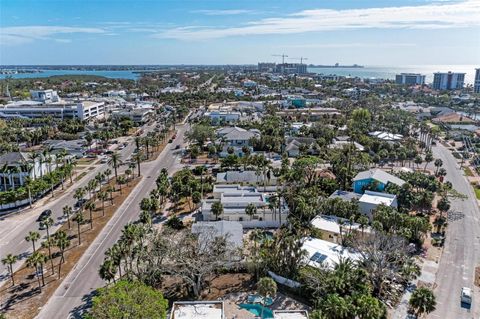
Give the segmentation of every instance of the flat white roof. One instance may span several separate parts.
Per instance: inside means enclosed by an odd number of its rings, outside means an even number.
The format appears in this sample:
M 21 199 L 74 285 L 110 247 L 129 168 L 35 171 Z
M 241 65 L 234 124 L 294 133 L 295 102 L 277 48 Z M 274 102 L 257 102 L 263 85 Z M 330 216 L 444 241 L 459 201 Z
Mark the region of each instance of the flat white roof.
M 274 315 L 274 319 L 308 319 L 308 315 L 307 311 L 303 310 L 275 310 L 273 311 Z
M 345 230 L 346 226 L 350 230 L 350 222 L 348 219 L 340 218 L 336 216 L 330 215 L 317 215 L 311 222 L 312 226 L 318 229 L 327 231 L 332 233 L 339 234 L 340 232 L 340 226 L 338 223 L 339 220 L 343 220 L 344 224 L 343 226 Z M 351 228 L 356 230 L 360 228 L 360 224 L 356 223 L 351 224 Z
M 360 202 L 372 204 L 377 205 L 383 204 L 387 206 L 391 206 L 394 201 L 396 197 L 395 195 L 384 193 L 375 192 L 369 191 L 365 191 L 365 193 L 361 196 L 359 200 Z
M 170 319 L 224 319 L 223 306 L 223 302 L 190 302 L 186 303 L 182 302 L 175 302 L 172 307 L 172 311 Z
M 307 251 L 307 256 L 308 260 L 307 264 L 314 267 L 319 267 L 323 263 L 330 267 L 334 267 L 339 261 L 341 257 L 345 258 L 349 258 L 353 260 L 358 260 L 361 256 L 357 253 L 351 252 L 346 248 L 340 245 L 335 244 L 327 241 L 310 237 L 306 237 L 308 238 L 304 238 L 302 249 Z

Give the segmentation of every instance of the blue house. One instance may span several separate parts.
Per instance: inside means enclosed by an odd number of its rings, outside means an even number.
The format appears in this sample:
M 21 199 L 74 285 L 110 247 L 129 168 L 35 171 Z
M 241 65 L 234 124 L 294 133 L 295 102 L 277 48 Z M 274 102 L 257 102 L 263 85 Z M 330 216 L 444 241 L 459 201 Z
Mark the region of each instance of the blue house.
M 375 182 L 377 186 L 376 191 L 383 192 L 389 183 L 401 186 L 406 182 L 401 179 L 382 170 L 378 169 L 371 169 L 373 170 L 364 171 L 359 173 L 354 177 L 353 182 L 353 189 L 355 193 L 362 194 L 364 193 L 365 188 Z

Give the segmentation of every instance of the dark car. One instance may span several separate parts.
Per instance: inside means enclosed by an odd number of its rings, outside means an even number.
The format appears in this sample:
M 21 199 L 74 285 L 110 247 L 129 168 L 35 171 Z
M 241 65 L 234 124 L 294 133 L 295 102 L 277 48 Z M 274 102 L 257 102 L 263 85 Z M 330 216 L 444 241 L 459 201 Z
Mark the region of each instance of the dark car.
M 38 222 L 42 221 L 50 217 L 52 213 L 53 212 L 49 209 L 48 209 L 46 210 L 45 210 L 41 213 L 37 219 L 37 223 Z
M 74 206 L 75 209 L 78 209 L 84 205 L 87 200 L 85 199 L 81 199 L 77 201 Z
M 169 139 L 168 142 L 169 143 L 173 143 L 173 139 Z
M 181 146 L 180 145 L 176 145 L 175 147 L 175 151 L 176 150 L 180 149 Z

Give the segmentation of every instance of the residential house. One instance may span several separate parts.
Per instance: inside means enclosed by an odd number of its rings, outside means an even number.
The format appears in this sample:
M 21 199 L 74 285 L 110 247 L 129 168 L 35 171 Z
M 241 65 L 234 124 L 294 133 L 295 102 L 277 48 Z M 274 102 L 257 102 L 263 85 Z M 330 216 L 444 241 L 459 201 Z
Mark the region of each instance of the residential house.
M 347 219 L 338 217 L 333 215 L 324 215 L 320 214 L 314 218 L 311 222 L 311 226 L 321 231 L 327 238 L 323 236 L 321 237 L 334 243 L 340 244 L 341 237 L 345 234 L 351 231 L 358 231 L 360 232 L 365 231 L 360 224 L 354 222 L 354 223 Z
M 244 148 L 248 148 L 252 154 L 253 150 L 251 139 L 260 136 L 260 131 L 255 129 L 247 130 L 239 127 L 233 126 L 235 127 L 226 127 L 221 129 L 217 131 L 217 136 L 219 136 L 219 142 L 223 143 L 223 147 L 220 153 L 220 157 L 225 157 L 229 154 L 229 150 L 233 150 L 233 154 L 242 157 L 245 155 Z
M 198 234 L 200 242 L 209 241 L 217 237 L 225 236 L 228 244 L 232 249 L 241 249 L 243 246 L 243 227 L 241 223 L 233 221 L 229 221 L 221 220 L 222 221 L 205 222 L 197 222 L 192 225 L 192 230 L 191 230 L 193 234 Z
M 353 189 L 355 193 L 362 194 L 366 188 L 370 186 L 374 183 L 376 184 L 376 191 L 384 191 L 387 185 L 390 183 L 401 186 L 406 182 L 401 179 L 382 170 L 378 169 L 372 169 L 365 171 L 361 172 L 356 175 L 353 180 Z
M 215 185 L 213 191 L 213 199 L 206 199 L 202 201 L 201 210 L 202 216 L 204 221 L 226 220 L 227 221 L 237 221 L 243 225 L 243 227 L 248 228 L 263 227 L 261 228 L 277 227 L 285 223 L 289 212 L 288 207 L 283 199 L 279 200 L 281 209 L 277 207 L 271 207 L 269 203 L 271 197 L 276 195 L 258 192 L 256 188 L 252 186 L 242 186 L 235 184 L 231 185 Z M 220 202 L 223 206 L 223 213 L 218 217 L 213 214 L 212 209 L 212 205 L 216 202 Z M 246 209 L 249 204 L 253 204 L 257 211 L 252 217 L 246 213 Z
M 270 176 L 270 178 L 264 177 L 264 175 L 258 172 L 250 170 L 251 171 L 229 171 L 217 173 L 216 182 L 220 184 L 230 184 L 253 185 L 262 185 L 275 186 L 277 183 L 277 178 L 274 176 Z
M 362 194 L 352 192 L 337 190 L 328 198 L 339 198 L 346 201 L 350 201 L 354 200 L 358 201 L 359 211 L 371 219 L 373 211 L 380 205 L 384 205 L 395 208 L 399 207 L 396 195 L 384 193 L 365 190 L 366 191 Z M 329 213 L 328 211 L 323 213 Z
M 227 319 L 225 315 L 224 305 L 223 301 L 175 301 L 172 306 L 169 319 Z
M 307 319 L 309 318 L 308 313 L 306 310 L 273 310 L 274 319 Z
M 352 260 L 356 261 L 360 259 L 360 255 L 347 248 L 340 245 L 336 244 L 323 240 L 311 237 L 303 238 L 302 250 L 305 250 L 307 254 L 306 257 L 308 265 L 317 268 L 323 265 L 332 268 L 339 263 L 340 259 L 344 258 L 348 258 Z
M 307 154 L 318 154 L 318 150 L 314 146 L 316 145 L 316 141 L 314 138 L 306 137 L 287 137 L 285 144 L 286 144 L 285 149 L 289 157 L 296 157 L 300 156 L 303 148 Z

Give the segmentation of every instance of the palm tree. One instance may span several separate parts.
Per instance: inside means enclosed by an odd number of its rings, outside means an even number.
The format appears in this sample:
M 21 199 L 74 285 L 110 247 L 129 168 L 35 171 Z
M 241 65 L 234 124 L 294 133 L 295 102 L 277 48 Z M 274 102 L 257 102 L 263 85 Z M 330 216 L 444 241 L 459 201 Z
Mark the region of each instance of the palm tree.
M 260 296 L 262 296 L 262 303 L 264 307 L 268 303 L 265 301 L 269 298 L 274 298 L 277 292 L 277 285 L 275 281 L 272 278 L 268 277 L 263 277 L 258 281 L 257 286 L 257 291 Z M 262 309 L 261 318 L 263 318 L 263 306 Z
M 80 229 L 81 225 L 85 222 L 84 217 L 82 213 L 77 213 L 73 219 L 77 224 L 78 236 L 78 243 L 80 246 L 81 242 L 81 233 Z
M 33 246 L 33 252 L 35 253 L 36 251 L 35 242 L 40 239 L 40 234 L 38 232 L 34 231 L 30 231 L 26 237 L 25 238 L 26 241 L 29 242 L 31 241 Z
M 429 163 L 433 161 L 433 155 L 429 150 L 425 155 L 424 161 L 425 159 L 425 165 L 424 170 L 425 172 L 428 164 Z
M 83 198 L 85 195 L 85 189 L 81 187 L 80 187 L 76 189 L 73 197 L 78 201 L 84 200 L 83 199 Z
M 24 185 L 27 190 L 29 199 L 29 203 L 31 209 L 32 207 L 32 198 L 31 189 L 33 180 L 28 176 L 24 177 Z
M 67 216 L 68 228 L 71 229 L 70 217 L 73 211 L 72 207 L 68 205 L 67 205 L 63 207 L 63 214 L 66 218 Z
M 52 274 L 54 273 L 53 262 L 51 251 L 51 247 L 50 232 L 49 233 L 50 228 L 54 223 L 53 219 L 49 217 L 45 219 L 40 222 L 41 224 L 42 225 L 46 227 L 47 236 L 47 240 L 46 240 L 49 253 L 49 255 L 48 256 L 51 262 Z
M 13 286 L 15 285 L 13 268 L 13 264 L 17 263 L 18 257 L 17 255 L 8 254 L 5 258 L 2 259 L 2 264 L 7 266 L 11 277 L 12 285 Z
M 109 193 L 109 194 L 111 205 L 113 205 L 113 193 L 115 190 L 114 186 L 108 186 L 106 189 L 107 193 Z
M 223 205 L 220 201 L 215 201 L 217 202 L 212 203 L 211 207 L 211 211 L 212 213 L 216 218 L 217 221 L 219 217 L 221 215 L 222 215 L 224 210 Z
M 40 154 L 36 152 L 33 152 L 29 154 L 29 160 L 32 161 L 33 165 L 33 178 L 36 179 L 36 167 L 37 158 L 38 160 L 41 156 Z
M 250 220 L 252 220 L 254 215 L 256 215 L 257 211 L 257 207 L 253 203 L 249 203 L 246 207 L 245 209 L 245 213 L 249 216 L 250 216 Z
M 90 210 L 89 211 L 90 217 L 89 215 L 90 221 L 90 226 L 92 227 L 90 227 L 92 230 L 93 226 L 93 219 L 92 212 L 96 207 L 95 203 L 93 201 L 89 201 L 86 205 L 86 209 Z
M 327 318 L 336 319 L 343 319 L 352 318 L 352 314 L 353 308 L 351 304 L 344 298 L 335 293 L 336 294 L 331 294 L 327 295 L 327 297 L 323 299 L 322 306 L 321 304 L 322 313 L 328 314 Z
M 118 177 L 118 172 L 117 170 L 119 166 L 121 163 L 121 158 L 119 153 L 115 152 L 113 153 L 112 153 L 108 162 L 108 163 L 114 170 L 116 180 Z
M 435 310 L 436 306 L 436 301 L 435 297 L 433 293 L 430 289 L 423 287 L 418 288 L 413 292 L 409 301 L 410 306 L 414 312 L 417 318 L 423 314 L 427 314 Z
M 61 272 L 61 264 L 65 262 L 64 253 L 65 249 L 70 245 L 70 241 L 66 232 L 62 230 L 58 231 L 55 235 L 55 244 L 59 249 L 61 254 L 61 258 L 59 263 L 58 274 L 58 278 L 60 278 Z
M 106 169 L 104 172 L 104 173 L 107 178 L 107 183 L 111 182 L 110 181 L 110 176 L 112 173 L 113 172 L 109 169 Z
M 2 175 L 3 181 L 3 191 L 7 191 L 7 182 L 6 180 L 9 173 L 8 163 L 6 163 L 1 167 L 0 171 Z
M 44 282 L 43 265 L 45 261 L 45 256 L 39 252 L 35 252 L 35 253 L 29 256 L 26 261 L 26 265 L 31 268 L 35 268 L 35 274 L 37 278 L 39 289 L 41 292 L 42 282 L 44 286 Z M 39 273 L 41 273 L 42 279 L 40 282 L 40 278 Z
M 109 282 L 113 280 L 114 284 L 116 282 L 115 278 L 116 272 L 116 266 L 114 262 L 110 259 L 109 258 L 105 259 L 101 266 L 99 270 L 99 274 L 102 279 L 105 280 Z
M 438 174 L 438 170 L 439 170 L 442 165 L 443 167 L 443 161 L 440 159 L 435 159 L 434 164 L 434 165 L 436 168 L 435 176 L 436 175 Z
M 108 199 L 108 195 L 107 192 L 103 191 L 99 192 L 97 195 L 97 197 L 101 200 L 102 204 L 102 216 L 105 216 L 105 201 L 109 200 Z
M 141 164 L 142 154 L 139 150 L 139 152 L 133 155 L 132 158 L 137 162 L 136 167 L 137 165 L 137 173 L 139 178 L 141 175 Z

